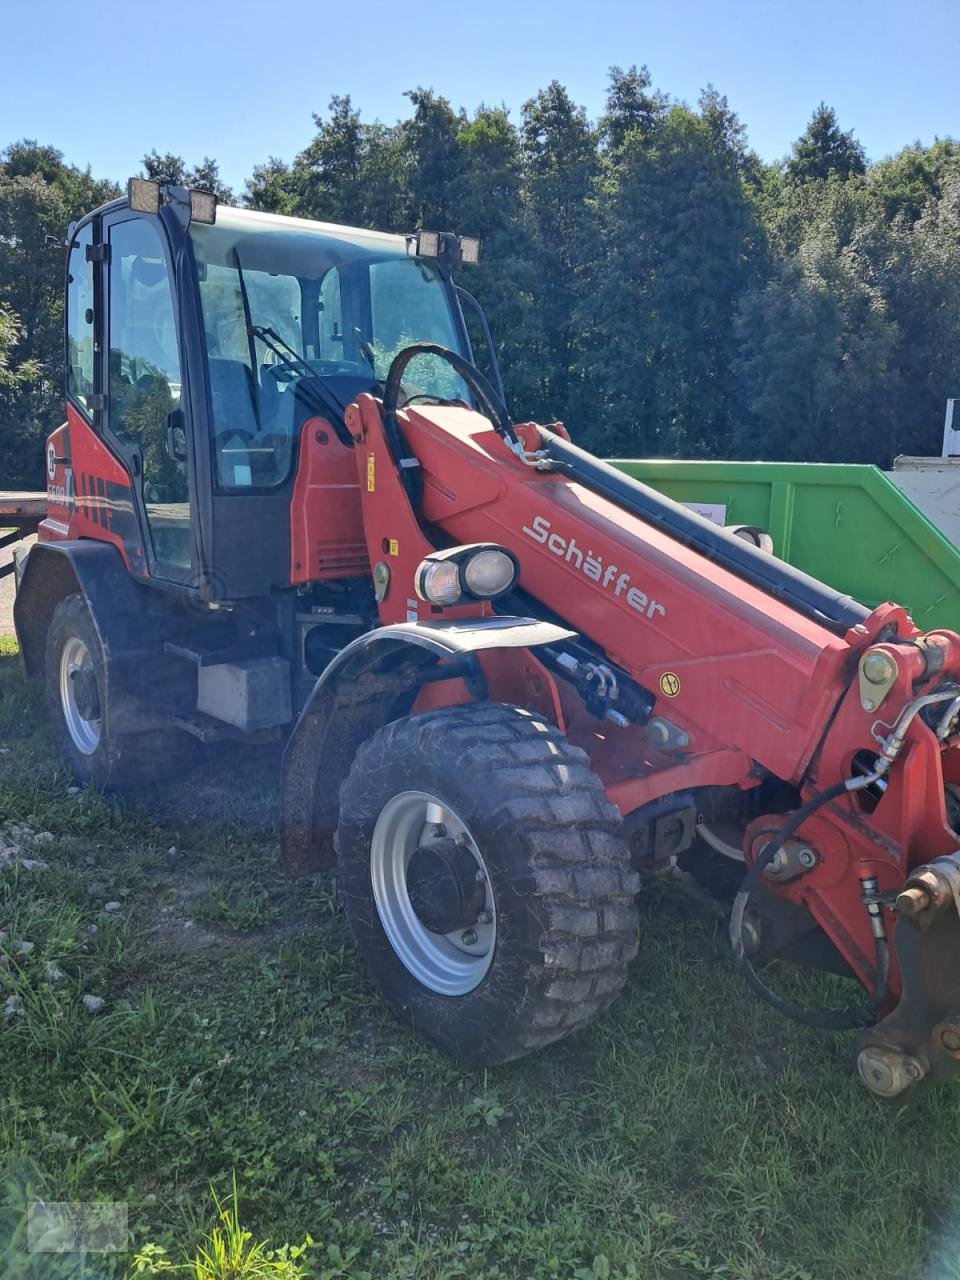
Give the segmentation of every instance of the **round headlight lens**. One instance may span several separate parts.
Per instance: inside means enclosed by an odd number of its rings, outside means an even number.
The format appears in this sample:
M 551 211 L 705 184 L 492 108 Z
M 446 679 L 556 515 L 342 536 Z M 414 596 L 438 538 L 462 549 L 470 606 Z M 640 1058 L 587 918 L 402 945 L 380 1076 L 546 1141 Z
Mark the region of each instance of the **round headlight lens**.
M 428 562 L 419 574 L 418 593 L 427 601 L 438 606 L 449 606 L 458 603 L 462 597 L 458 565 L 452 561 Z
M 515 563 L 511 557 L 503 551 L 491 548 L 479 551 L 468 560 L 463 567 L 463 579 L 468 590 L 475 596 L 485 598 L 493 597 L 508 589 L 513 583 L 516 571 Z

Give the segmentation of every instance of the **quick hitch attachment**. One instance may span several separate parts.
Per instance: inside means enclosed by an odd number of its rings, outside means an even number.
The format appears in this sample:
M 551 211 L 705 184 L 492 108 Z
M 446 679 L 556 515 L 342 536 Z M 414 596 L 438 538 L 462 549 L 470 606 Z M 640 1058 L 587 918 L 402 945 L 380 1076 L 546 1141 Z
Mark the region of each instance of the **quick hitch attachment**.
M 863 1033 L 858 1042 L 858 1071 L 866 1087 L 879 1096 L 891 1099 L 925 1077 L 943 1080 L 960 1072 L 960 851 L 940 857 L 912 872 L 895 901 L 898 918 L 893 935 L 902 981 L 902 992 L 896 1008 L 873 1027 Z

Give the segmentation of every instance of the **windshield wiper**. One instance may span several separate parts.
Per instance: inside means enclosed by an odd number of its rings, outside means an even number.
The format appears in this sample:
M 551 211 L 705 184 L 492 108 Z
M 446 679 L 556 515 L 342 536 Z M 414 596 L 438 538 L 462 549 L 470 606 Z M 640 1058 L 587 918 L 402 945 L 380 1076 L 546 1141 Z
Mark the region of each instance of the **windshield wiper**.
M 301 379 L 297 388 L 302 396 L 315 411 L 329 417 L 336 433 L 342 443 L 352 446 L 352 439 L 344 424 L 345 403 L 340 401 L 318 376 L 307 361 L 302 357 L 271 327 L 250 323 L 248 329 L 253 338 L 257 338 L 272 352 L 283 367 Z
M 374 351 L 371 343 L 366 340 L 360 327 L 355 325 L 353 331 L 358 340 L 358 348 L 373 371 L 375 372 L 375 366 Z
M 262 429 L 262 416 L 260 398 L 259 380 L 257 376 L 257 365 L 249 299 L 245 283 L 238 250 L 234 246 L 233 255 L 237 273 L 245 324 L 247 332 L 248 352 L 250 361 L 251 395 L 256 425 L 258 434 Z
M 283 366 L 304 380 L 299 385 L 302 396 L 315 411 L 330 417 L 333 428 L 342 443 L 352 447 L 352 438 L 346 428 L 343 417 L 346 407 L 316 376 L 309 364 L 272 328 L 254 324 L 238 249 L 234 248 L 233 255 L 241 297 L 248 342 L 254 391 L 254 407 L 258 431 L 262 429 L 259 390 L 258 364 L 254 340 L 258 339 L 271 350 Z

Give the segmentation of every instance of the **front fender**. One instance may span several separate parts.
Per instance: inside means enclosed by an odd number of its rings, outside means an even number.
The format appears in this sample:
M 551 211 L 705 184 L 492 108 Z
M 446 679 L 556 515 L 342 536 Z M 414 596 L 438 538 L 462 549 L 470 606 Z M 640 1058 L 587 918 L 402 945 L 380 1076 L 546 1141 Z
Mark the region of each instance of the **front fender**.
M 288 876 L 304 875 L 333 862 L 332 834 L 337 825 L 340 786 L 348 773 L 358 747 L 382 725 L 409 714 L 420 688 L 441 663 L 457 662 L 457 672 L 476 682 L 477 695 L 483 697 L 481 672 L 471 656 L 489 649 L 529 649 L 576 637 L 574 632 L 550 623 L 522 617 L 496 617 L 442 622 L 414 622 L 387 626 L 368 632 L 344 648 L 329 664 L 317 682 L 290 736 L 283 755 L 281 807 L 281 858 Z

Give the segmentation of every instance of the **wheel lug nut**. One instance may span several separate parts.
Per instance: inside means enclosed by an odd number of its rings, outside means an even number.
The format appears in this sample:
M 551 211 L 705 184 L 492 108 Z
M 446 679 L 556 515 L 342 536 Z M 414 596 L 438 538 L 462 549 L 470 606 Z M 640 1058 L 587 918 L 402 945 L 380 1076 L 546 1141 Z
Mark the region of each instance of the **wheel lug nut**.
M 484 883 L 486 880 L 486 872 L 482 869 L 478 868 L 475 877 L 477 883 Z
M 486 925 L 492 923 L 493 917 L 492 912 L 485 909 L 479 912 L 477 918 L 477 924 Z
M 442 823 L 434 823 L 431 828 L 433 836 L 440 838 L 446 836 L 446 826 Z
M 461 935 L 461 942 L 467 946 L 475 945 L 479 937 L 474 929 L 466 929 Z

